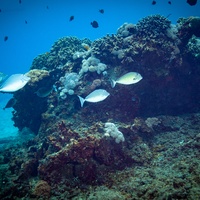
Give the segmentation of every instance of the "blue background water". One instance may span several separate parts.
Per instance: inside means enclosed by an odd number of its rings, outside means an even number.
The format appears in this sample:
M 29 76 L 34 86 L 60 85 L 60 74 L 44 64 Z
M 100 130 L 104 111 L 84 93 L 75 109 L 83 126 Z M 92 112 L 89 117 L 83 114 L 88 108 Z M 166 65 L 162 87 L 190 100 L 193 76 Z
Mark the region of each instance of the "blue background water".
M 24 73 L 28 71 L 34 58 L 38 55 L 49 51 L 53 43 L 58 39 L 65 36 L 77 36 L 78 38 L 82 38 L 86 37 L 92 40 L 102 37 L 108 34 L 116 33 L 117 29 L 125 22 L 136 23 L 143 17 L 153 14 L 160 14 L 166 16 L 170 14 L 169 18 L 174 24 L 179 17 L 199 16 L 200 5 L 199 1 L 196 6 L 191 6 L 186 3 L 186 0 L 171 0 L 172 4 L 168 4 L 168 0 L 158 0 L 156 5 L 152 5 L 152 0 L 70 0 L 21 0 L 21 4 L 18 0 L 0 0 L 0 72 L 10 75 L 14 73 Z M 6 110 L 2 110 L 10 96 L 6 94 L 0 94 L 0 113 L 1 117 L 0 130 L 0 138 L 17 131 L 13 127 L 11 119 L 11 109 Z M 98 21 L 99 25 L 99 28 L 95 29 L 89 24 L 94 20 Z M 98 9 L 104 9 L 105 13 L 101 14 Z M 69 19 L 73 14 L 74 20 L 70 22 Z M 4 36 L 8 36 L 8 40 L 4 41 Z
M 1 93 L 0 98 L 0 113 L 1 117 L 0 124 L 0 139 L 8 137 L 13 137 L 17 135 L 18 131 L 18 129 L 17 128 L 13 126 L 13 121 L 11 120 L 12 116 L 12 111 L 13 109 L 11 108 L 4 110 L 3 109 L 5 106 L 7 102 L 11 96 L 12 95 L 9 95 L 3 96 Z

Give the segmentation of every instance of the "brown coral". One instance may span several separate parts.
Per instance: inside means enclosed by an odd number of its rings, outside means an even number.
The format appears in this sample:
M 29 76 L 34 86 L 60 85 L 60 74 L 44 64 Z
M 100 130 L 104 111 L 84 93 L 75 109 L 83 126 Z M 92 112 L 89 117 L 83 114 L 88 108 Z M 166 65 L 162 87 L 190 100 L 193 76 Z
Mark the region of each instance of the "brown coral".
M 51 194 L 51 188 L 49 184 L 45 181 L 41 180 L 39 180 L 36 184 L 33 190 L 32 195 L 38 199 L 48 200 L 50 198 Z
M 49 72 L 45 70 L 33 69 L 32 71 L 31 69 L 28 73 L 24 74 L 31 78 L 31 79 L 28 83 L 28 85 L 34 86 L 35 85 L 40 81 L 45 78 L 50 76 Z

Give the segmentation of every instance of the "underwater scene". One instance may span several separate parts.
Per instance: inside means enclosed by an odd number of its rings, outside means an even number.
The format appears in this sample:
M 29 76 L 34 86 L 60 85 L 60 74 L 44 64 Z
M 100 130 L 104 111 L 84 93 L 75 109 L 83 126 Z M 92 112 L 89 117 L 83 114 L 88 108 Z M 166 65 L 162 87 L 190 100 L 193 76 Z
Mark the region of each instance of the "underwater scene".
M 70 12 L 65 12 L 66 20 L 69 31 L 61 34 L 60 28 L 55 25 L 59 21 L 56 17 L 51 28 L 55 33 L 50 31 L 43 35 L 43 28 L 48 24 L 43 24 L 37 29 L 33 28 L 36 21 L 25 14 L 30 2 L 33 10 L 37 2 L 17 0 L 14 7 L 10 9 L 0 0 L 0 24 L 4 27 L 1 33 L 0 84 L 0 190 L 0 200 L 7 200 L 110 200 L 196 200 L 200 199 L 200 18 L 197 14 L 200 8 L 198 0 L 184 0 L 179 6 L 179 1 L 137 1 L 133 2 L 129 0 L 112 2 L 104 1 L 92 4 L 63 1 L 43 1 L 43 7 L 45 11 L 38 11 L 38 15 L 42 16 L 44 12 L 52 12 L 53 5 L 57 4 L 57 8 L 67 6 Z M 26 34 L 26 29 L 20 29 L 21 46 L 16 47 L 12 31 L 20 31 L 14 28 L 6 32 L 6 27 L 10 27 L 9 22 L 16 20 L 9 15 L 22 13 L 23 24 L 32 32 L 32 36 Z M 135 14 L 131 8 L 134 4 L 138 8 L 144 8 L 143 13 L 138 10 Z M 89 11 L 84 14 L 88 21 L 81 17 L 81 11 L 88 6 Z M 94 12 L 96 17 L 88 17 L 90 9 Z M 172 13 L 166 10 L 166 6 L 174 9 Z M 32 46 L 24 41 L 32 39 Z M 8 63 L 13 64 L 12 68 L 7 67 Z M 59 8 L 54 15 L 59 16 Z M 108 22 L 108 28 L 103 25 Z M 31 38 L 37 37 L 37 42 Z M 47 37 L 48 43 L 43 43 Z M 25 66 L 20 68 L 20 64 Z

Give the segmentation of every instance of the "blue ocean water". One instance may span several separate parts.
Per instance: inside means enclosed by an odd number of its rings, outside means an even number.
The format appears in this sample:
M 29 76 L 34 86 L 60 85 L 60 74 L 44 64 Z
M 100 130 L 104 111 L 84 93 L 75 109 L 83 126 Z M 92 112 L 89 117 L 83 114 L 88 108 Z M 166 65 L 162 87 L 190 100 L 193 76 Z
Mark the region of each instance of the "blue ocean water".
M 17 128 L 13 126 L 13 123 L 15 123 L 11 120 L 12 116 L 12 108 L 5 109 L 5 110 L 3 109 L 7 103 L 8 101 L 12 96 L 13 95 L 5 94 L 0 94 L 0 113 L 1 117 L 0 124 L 0 140 L 4 138 L 10 137 L 14 137 L 17 136 L 18 130 Z
M 169 16 L 169 18 L 174 24 L 179 17 L 198 16 L 199 14 L 200 6 L 199 1 L 196 6 L 191 6 L 186 3 L 186 1 L 172 0 L 170 5 L 167 1 L 156 1 L 156 5 L 152 5 L 152 0 L 142 0 L 138 1 L 126 0 L 117 0 L 113 1 L 103 0 L 99 1 L 85 0 L 87 1 L 75 0 L 71 1 L 67 0 L 41 0 L 0 0 L 0 53 L 0 72 L 10 75 L 16 73 L 24 73 L 28 71 L 34 58 L 38 55 L 49 51 L 53 43 L 60 38 L 66 36 L 75 36 L 79 38 L 87 38 L 94 40 L 109 34 L 116 33 L 117 29 L 125 22 L 133 23 L 137 23 L 138 20 L 146 16 L 154 14 L 160 14 L 164 16 Z M 11 120 L 12 115 L 11 114 L 12 109 L 2 110 L 1 108 L 0 112 L 1 116 L 0 127 L 1 133 L 0 137 L 15 135 L 16 131 Z M 1 93 L 0 100 L 1 107 L 5 106 L 8 99 L 7 95 Z M 90 23 L 95 19 L 99 24 L 99 28 L 93 28 Z M 103 14 L 98 11 L 101 9 L 105 10 Z M 70 21 L 70 16 L 74 16 L 74 20 Z M 9 37 L 8 40 L 4 41 L 5 36 Z

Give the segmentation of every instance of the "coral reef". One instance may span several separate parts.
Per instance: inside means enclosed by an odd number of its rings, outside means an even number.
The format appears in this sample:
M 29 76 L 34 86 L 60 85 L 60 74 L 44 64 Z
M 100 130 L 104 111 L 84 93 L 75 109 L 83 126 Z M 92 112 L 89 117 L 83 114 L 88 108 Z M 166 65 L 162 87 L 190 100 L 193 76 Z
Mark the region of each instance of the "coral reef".
M 113 65 L 115 64 L 129 67 L 130 65 L 135 70 L 139 71 L 148 76 L 157 77 L 164 77 L 170 74 L 173 69 L 179 67 L 182 63 L 181 52 L 179 48 L 180 42 L 177 33 L 178 31 L 176 27 L 172 25 L 168 19 L 159 15 L 152 15 L 142 19 L 134 26 L 126 23 L 118 30 L 119 34 L 107 36 L 99 40 L 94 41 L 92 45 L 92 53 L 104 63 Z M 123 32 L 127 32 L 127 25 L 135 29 L 122 37 L 121 34 Z M 99 49 L 102 49 L 100 54 Z
M 193 36 L 191 35 L 195 35 L 196 37 L 200 37 L 200 29 L 199 31 L 200 23 L 200 17 L 196 17 L 190 16 L 192 17 L 184 18 L 179 18 L 177 22 L 178 31 L 178 35 L 181 40 L 181 41 L 183 44 L 187 44 L 188 40 Z
M 49 52 L 41 55 L 34 59 L 30 70 L 27 74 L 31 79 L 26 86 L 12 95 L 16 100 L 13 113 L 13 119 L 15 126 L 19 128 L 19 143 L 15 144 L 11 143 L 0 149 L 0 199 L 96 199 L 139 199 L 200 199 L 199 183 L 200 163 L 199 159 L 200 137 L 200 97 L 199 78 L 200 74 L 199 43 L 199 17 L 180 18 L 176 24 L 172 24 L 167 18 L 160 15 L 152 15 L 141 19 L 137 24 L 125 23 L 118 29 L 116 34 L 108 35 L 92 42 L 87 39 L 80 40 L 74 37 L 64 37 L 55 42 Z M 77 95 L 86 96 L 97 88 L 104 89 L 110 93 L 109 98 L 104 101 L 91 104 L 85 104 L 82 109 Z M 139 83 L 130 85 L 117 84 L 115 88 L 111 87 L 110 79 L 115 80 L 128 72 L 139 72 L 143 78 Z M 41 88 L 50 88 L 48 95 L 40 95 Z M 30 133 L 31 137 L 26 137 Z
M 194 36 L 192 36 L 192 38 L 188 41 L 187 48 L 188 48 L 187 51 L 190 55 L 191 53 L 191 57 L 194 58 L 196 59 L 193 59 L 195 63 L 195 61 L 199 62 L 200 56 L 200 39 Z
M 128 23 L 124 23 L 123 25 L 118 28 L 117 33 L 119 35 L 123 37 L 126 37 L 136 32 L 136 26 L 134 24 Z
M 166 18 L 160 15 L 152 15 L 143 18 L 138 22 L 136 26 L 137 30 L 137 35 L 141 36 L 145 36 L 146 38 L 150 40 L 154 38 L 161 37 L 165 37 L 165 35 L 170 27 L 171 22 Z
M 73 61 L 73 57 L 76 52 L 84 52 L 88 50 L 89 49 L 85 49 L 86 45 L 86 43 L 89 47 L 91 45 L 91 41 L 89 39 L 85 39 L 87 38 L 81 40 L 76 37 L 64 37 L 62 38 L 61 38 L 53 44 L 51 49 L 50 52 L 47 52 L 41 55 L 40 55 L 34 59 L 32 64 L 31 69 L 40 69 L 51 70 L 64 66 L 67 62 L 72 61 Z

